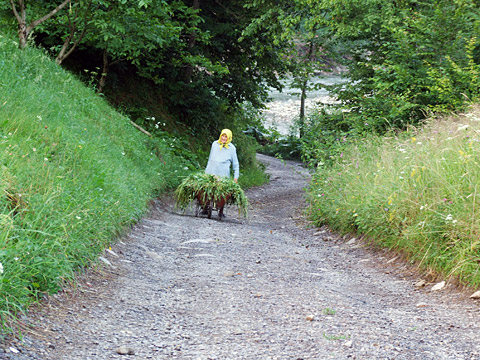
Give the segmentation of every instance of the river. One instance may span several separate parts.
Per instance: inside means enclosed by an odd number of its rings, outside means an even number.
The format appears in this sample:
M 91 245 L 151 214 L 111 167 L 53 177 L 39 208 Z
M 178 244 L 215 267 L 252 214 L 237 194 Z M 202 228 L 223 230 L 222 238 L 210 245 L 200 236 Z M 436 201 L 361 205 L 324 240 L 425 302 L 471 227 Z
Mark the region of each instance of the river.
M 284 86 L 282 93 L 275 89 L 271 88 L 269 93 L 271 100 L 265 104 L 267 108 L 263 111 L 264 119 L 264 126 L 268 129 L 275 129 L 282 135 L 287 135 L 291 133 L 291 129 L 295 119 L 298 119 L 300 111 L 300 90 L 287 86 L 291 81 L 289 78 L 281 82 Z M 331 97 L 325 87 L 320 89 L 308 92 L 305 103 L 306 113 L 314 109 L 317 105 L 321 104 L 334 103 L 335 99 Z M 334 76 L 325 76 L 312 78 L 312 82 L 316 84 L 319 83 L 327 85 L 339 84 L 348 81 L 337 74 Z

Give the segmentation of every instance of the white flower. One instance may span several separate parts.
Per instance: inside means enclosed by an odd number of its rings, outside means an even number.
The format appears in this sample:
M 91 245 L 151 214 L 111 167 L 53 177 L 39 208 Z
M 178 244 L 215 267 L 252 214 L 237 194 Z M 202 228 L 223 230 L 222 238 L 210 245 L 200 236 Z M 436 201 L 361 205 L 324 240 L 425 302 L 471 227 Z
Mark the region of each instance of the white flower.
M 445 219 L 447 221 L 452 221 L 453 220 L 453 216 L 450 214 L 448 214 Z
M 3 266 L 0 262 L 0 274 L 3 274 L 4 271 Z

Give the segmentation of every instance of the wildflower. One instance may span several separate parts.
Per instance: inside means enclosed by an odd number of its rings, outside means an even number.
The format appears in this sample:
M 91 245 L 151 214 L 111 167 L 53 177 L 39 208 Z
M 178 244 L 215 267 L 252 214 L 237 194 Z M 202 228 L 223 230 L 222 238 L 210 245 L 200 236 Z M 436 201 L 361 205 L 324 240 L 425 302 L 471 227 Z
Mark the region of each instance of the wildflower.
M 76 219 L 80 220 L 81 218 L 81 217 L 77 215 L 76 218 Z
M 453 216 L 450 214 L 448 214 L 445 219 L 445 221 L 452 221 L 453 220 Z
M 36 152 L 38 150 L 36 148 L 32 148 L 33 152 Z
M 47 163 L 48 159 L 49 158 L 44 158 L 44 162 L 45 160 Z
M 415 167 L 413 170 L 412 168 L 411 175 L 409 176 L 413 177 L 415 175 L 416 171 Z
M 416 137 L 412 137 L 411 140 L 412 143 L 416 142 Z

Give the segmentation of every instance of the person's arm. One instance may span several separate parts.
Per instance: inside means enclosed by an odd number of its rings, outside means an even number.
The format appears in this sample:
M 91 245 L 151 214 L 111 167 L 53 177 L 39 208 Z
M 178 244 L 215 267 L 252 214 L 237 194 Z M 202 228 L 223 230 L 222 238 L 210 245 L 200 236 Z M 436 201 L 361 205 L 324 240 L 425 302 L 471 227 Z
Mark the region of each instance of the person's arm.
M 213 143 L 212 144 L 209 156 L 206 167 L 207 169 L 210 164 L 212 156 L 214 152 L 214 149 L 213 148 L 215 144 L 215 142 Z
M 240 174 L 239 171 L 239 162 L 237 157 L 236 148 L 234 147 L 232 147 L 233 151 L 232 152 L 232 165 L 234 173 L 234 181 L 237 182 Z

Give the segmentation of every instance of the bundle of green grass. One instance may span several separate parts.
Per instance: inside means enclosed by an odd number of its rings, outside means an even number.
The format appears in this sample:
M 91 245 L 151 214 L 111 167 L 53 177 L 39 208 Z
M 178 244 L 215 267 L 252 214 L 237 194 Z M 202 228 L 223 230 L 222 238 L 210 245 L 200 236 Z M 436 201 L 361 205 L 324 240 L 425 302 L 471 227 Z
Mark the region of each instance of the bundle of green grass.
M 230 178 L 224 177 L 220 178 L 213 175 L 202 172 L 198 172 L 190 175 L 185 178 L 175 191 L 176 201 L 176 206 L 181 209 L 184 210 L 194 201 L 200 197 L 200 202 L 205 203 L 211 200 L 215 203 L 221 202 L 226 199 L 226 205 L 236 205 L 240 214 L 247 218 L 248 208 L 248 200 L 241 187 Z

